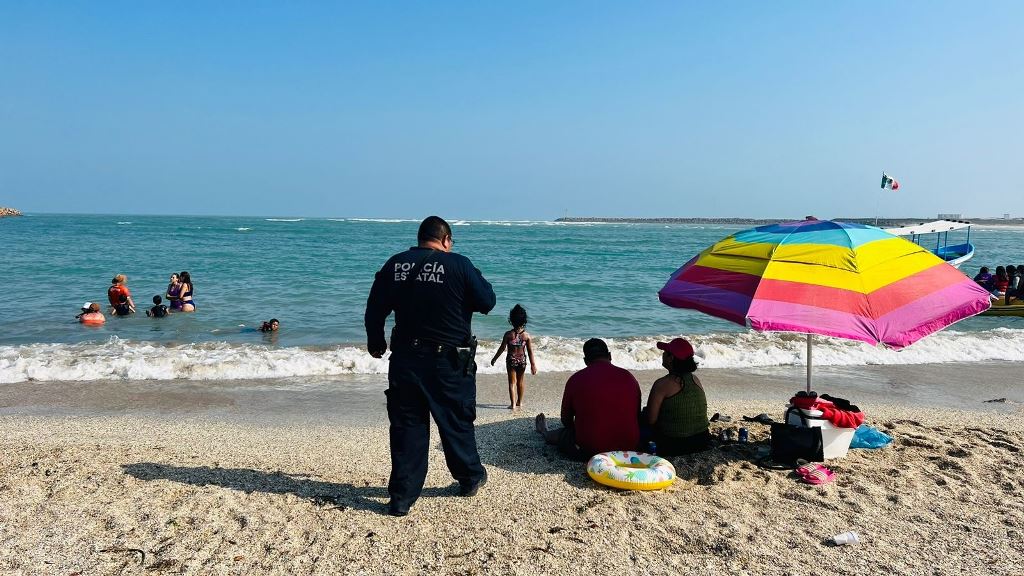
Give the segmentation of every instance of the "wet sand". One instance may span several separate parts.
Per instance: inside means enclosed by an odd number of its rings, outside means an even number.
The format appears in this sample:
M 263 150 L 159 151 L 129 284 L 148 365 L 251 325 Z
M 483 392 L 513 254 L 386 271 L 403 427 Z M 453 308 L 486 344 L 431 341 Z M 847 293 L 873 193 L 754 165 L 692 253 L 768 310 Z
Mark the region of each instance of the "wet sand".
M 838 473 L 835 482 L 818 488 L 800 483 L 788 472 L 763 470 L 752 463 L 755 446 L 728 444 L 696 456 L 674 458 L 680 479 L 668 490 L 648 493 L 615 491 L 591 482 L 582 465 L 561 460 L 531 429 L 535 412 L 557 413 L 565 373 L 529 378 L 525 409 L 510 413 L 503 377 L 481 377 L 478 410 L 478 443 L 491 480 L 475 498 L 457 498 L 435 435 L 424 496 L 406 519 L 384 516 L 389 462 L 381 376 L 325 381 L 24 383 L 0 387 L 0 574 L 422 574 L 575 574 L 716 572 L 726 574 L 1017 574 L 1024 559 L 1024 397 L 1013 364 L 882 367 L 824 368 L 815 371 L 815 388 L 859 403 L 871 423 L 895 437 L 892 446 L 876 451 L 858 450 L 827 464 Z M 801 367 L 755 371 L 701 370 L 712 410 L 738 417 L 765 412 L 779 418 L 786 399 L 804 384 Z M 863 543 L 854 547 L 834 547 L 829 537 L 849 529 L 859 532 Z M 767 426 L 748 424 L 755 441 L 767 439 Z M 647 386 L 658 373 L 640 373 L 637 377 Z

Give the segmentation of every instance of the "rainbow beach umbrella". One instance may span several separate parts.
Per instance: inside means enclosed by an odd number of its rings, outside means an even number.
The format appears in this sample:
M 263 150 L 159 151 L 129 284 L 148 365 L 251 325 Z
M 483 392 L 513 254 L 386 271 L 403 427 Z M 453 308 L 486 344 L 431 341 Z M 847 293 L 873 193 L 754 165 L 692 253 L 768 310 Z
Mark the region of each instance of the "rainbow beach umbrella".
M 901 349 L 934 332 L 990 308 L 990 294 L 945 261 L 912 242 L 865 224 L 811 219 L 768 225 L 736 233 L 710 246 L 673 273 L 659 293 L 659 299 L 669 306 L 692 309 L 762 331 L 807 333 L 807 388 L 811 386 L 811 334 L 831 336 Z

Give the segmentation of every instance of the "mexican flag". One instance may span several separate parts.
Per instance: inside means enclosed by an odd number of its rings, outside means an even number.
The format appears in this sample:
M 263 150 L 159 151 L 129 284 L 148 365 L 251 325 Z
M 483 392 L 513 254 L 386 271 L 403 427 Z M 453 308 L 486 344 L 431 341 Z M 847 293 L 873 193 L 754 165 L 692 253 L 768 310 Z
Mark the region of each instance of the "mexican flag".
M 899 182 L 890 176 L 883 172 L 882 176 L 881 185 L 881 189 L 889 189 L 895 191 L 899 189 Z

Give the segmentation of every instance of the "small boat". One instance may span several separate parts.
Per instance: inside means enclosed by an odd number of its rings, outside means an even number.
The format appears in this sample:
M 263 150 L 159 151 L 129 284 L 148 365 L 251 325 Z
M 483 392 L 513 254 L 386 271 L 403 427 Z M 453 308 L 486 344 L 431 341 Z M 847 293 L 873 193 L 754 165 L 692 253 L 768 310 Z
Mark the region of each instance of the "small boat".
M 982 316 L 1024 316 L 1024 300 L 1017 298 L 1012 298 L 1010 303 L 1006 304 L 1005 298 L 1001 297 L 997 300 L 993 300 L 992 305 L 989 309 L 981 313 Z
M 885 231 L 898 236 L 910 236 L 911 241 L 926 248 L 957 269 L 965 262 L 971 259 L 974 255 L 975 248 L 970 242 L 970 222 L 953 220 L 938 220 L 910 226 L 891 228 L 886 228 Z M 966 239 L 962 244 L 949 245 L 949 232 L 967 229 Z M 928 246 L 922 243 L 923 235 L 936 234 L 934 249 L 929 239 Z

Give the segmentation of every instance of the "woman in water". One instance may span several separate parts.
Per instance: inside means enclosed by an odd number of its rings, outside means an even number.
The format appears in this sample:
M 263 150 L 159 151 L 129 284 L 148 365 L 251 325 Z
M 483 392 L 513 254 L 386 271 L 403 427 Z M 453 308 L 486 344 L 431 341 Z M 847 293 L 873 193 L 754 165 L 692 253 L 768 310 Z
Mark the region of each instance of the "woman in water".
M 513 329 L 504 334 L 501 345 L 492 359 L 491 363 L 492 367 L 507 347 L 506 366 L 508 378 L 510 403 L 509 410 L 520 409 L 525 387 L 525 372 L 528 360 L 531 368 L 531 372 L 534 376 L 537 372 L 532 349 L 532 339 L 525 329 L 528 319 L 526 309 L 517 303 L 510 312 L 508 320 Z
M 178 274 L 171 273 L 165 296 L 169 303 L 169 307 L 170 311 L 182 311 L 182 304 L 180 296 L 182 286 Z
M 194 287 L 189 272 L 183 271 L 179 274 L 180 286 L 181 312 L 192 312 L 196 310 L 195 303 L 193 299 Z
M 655 381 L 650 392 L 648 402 L 641 415 L 641 422 L 652 427 L 652 439 L 656 442 L 658 455 L 674 456 L 706 450 L 710 444 L 709 424 L 706 395 L 700 381 L 694 374 L 697 368 L 692 345 L 684 338 L 676 338 L 669 342 L 658 342 L 657 347 L 663 351 L 662 365 L 668 370 L 668 374 Z
M 111 306 L 111 314 L 118 316 L 126 316 L 135 313 L 135 306 L 130 291 L 127 286 L 127 276 L 123 274 L 117 274 L 111 281 L 111 285 L 108 289 L 108 300 Z
M 99 325 L 105 323 L 105 318 L 100 309 L 100 304 L 87 302 L 81 307 L 81 313 L 75 317 L 81 323 L 87 325 Z

